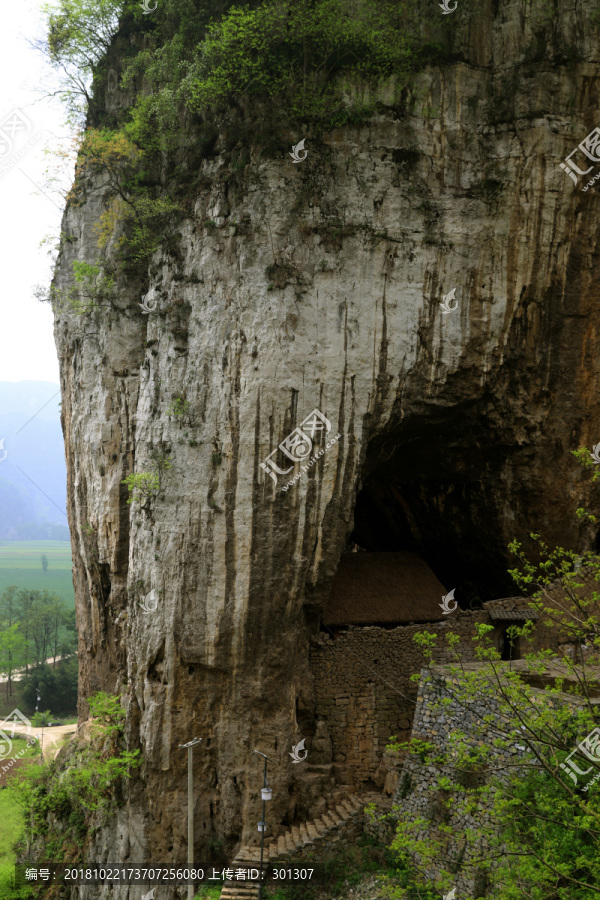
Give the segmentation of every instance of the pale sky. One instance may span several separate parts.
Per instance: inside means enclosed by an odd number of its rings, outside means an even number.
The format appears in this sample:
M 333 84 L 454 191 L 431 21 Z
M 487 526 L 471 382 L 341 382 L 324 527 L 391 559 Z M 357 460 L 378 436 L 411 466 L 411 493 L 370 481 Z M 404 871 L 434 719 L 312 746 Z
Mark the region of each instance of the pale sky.
M 42 380 L 58 382 L 58 365 L 53 335 L 52 313 L 49 305 L 40 303 L 33 295 L 33 287 L 38 283 L 49 284 L 51 268 L 46 246 L 40 248 L 40 242 L 48 235 L 59 236 L 63 201 L 56 195 L 45 196 L 40 189 L 49 160 L 42 148 L 57 146 L 59 140 L 68 136 L 63 107 L 58 99 L 40 99 L 43 88 L 52 89 L 56 83 L 54 73 L 41 54 L 28 47 L 27 40 L 43 36 L 44 30 L 40 8 L 43 0 L 18 0 L 12 4 L 4 3 L 2 13 L 2 52 L 0 56 L 0 257 L 2 265 L 2 286 L 0 290 L 0 381 Z M 4 135 L 14 131 L 12 148 L 7 149 Z M 17 119 L 7 120 L 16 109 Z

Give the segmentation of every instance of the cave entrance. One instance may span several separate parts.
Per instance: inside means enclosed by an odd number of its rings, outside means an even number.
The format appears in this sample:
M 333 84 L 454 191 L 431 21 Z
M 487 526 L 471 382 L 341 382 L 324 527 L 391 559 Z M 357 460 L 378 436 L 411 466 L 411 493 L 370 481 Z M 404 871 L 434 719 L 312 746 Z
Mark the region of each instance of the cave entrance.
M 456 620 L 441 609 L 442 597 L 447 597 L 449 614 L 457 609 L 481 609 L 484 602 L 509 597 L 514 586 L 507 570 L 511 562 L 506 544 L 505 521 L 512 514 L 508 506 L 505 472 L 511 447 L 501 445 L 482 423 L 481 406 L 443 408 L 423 400 L 421 413 L 388 424 L 385 434 L 370 440 L 355 502 L 353 523 L 321 613 L 321 632 L 310 648 L 316 699 L 315 714 L 324 721 L 331 739 L 333 772 L 336 783 L 356 787 L 372 782 L 391 795 L 400 775 L 384 751 L 392 735 L 401 742 L 410 738 L 417 694 L 414 677 L 424 662 L 413 638 L 419 630 Z M 499 632 L 515 622 L 504 622 L 505 611 L 500 611 Z M 525 489 L 518 497 L 525 503 Z
M 411 552 L 419 556 L 447 589 L 456 591 L 455 600 L 462 609 L 479 608 L 483 602 L 505 596 L 514 591 L 514 584 L 506 571 L 511 563 L 503 525 L 508 510 L 502 475 L 510 449 L 491 437 L 484 425 L 479 408 L 428 411 L 426 418 L 416 417 L 398 424 L 388 434 L 370 443 L 354 510 L 354 526 L 345 549 L 369 553 Z
M 446 591 L 431 569 L 419 555 L 410 551 L 390 552 L 360 552 L 356 551 L 342 554 L 337 571 L 332 583 L 329 599 L 322 616 L 322 624 L 326 630 L 341 629 L 352 626 L 393 628 L 397 626 L 438 621 L 445 618 L 440 602 Z

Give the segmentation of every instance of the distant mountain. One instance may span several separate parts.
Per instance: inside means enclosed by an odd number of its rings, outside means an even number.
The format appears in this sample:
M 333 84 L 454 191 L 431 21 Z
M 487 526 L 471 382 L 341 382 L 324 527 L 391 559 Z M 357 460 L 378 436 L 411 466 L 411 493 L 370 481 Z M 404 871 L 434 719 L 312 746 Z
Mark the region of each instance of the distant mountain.
M 66 471 L 63 440 L 60 422 L 60 388 L 56 383 L 36 381 L 0 382 L 0 539 L 10 540 L 69 539 L 66 514 Z

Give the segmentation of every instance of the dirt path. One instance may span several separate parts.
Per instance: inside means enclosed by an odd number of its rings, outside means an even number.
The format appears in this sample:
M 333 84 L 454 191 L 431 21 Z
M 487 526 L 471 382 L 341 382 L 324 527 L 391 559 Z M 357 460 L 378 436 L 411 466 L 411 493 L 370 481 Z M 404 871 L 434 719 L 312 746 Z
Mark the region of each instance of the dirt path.
M 56 726 L 46 726 L 43 730 L 43 740 L 42 749 L 45 757 L 48 752 L 54 758 L 60 749 L 57 745 L 60 740 L 64 737 L 73 734 L 77 728 L 76 722 L 71 724 Z M 42 728 L 31 726 L 29 730 L 23 725 L 15 725 L 13 730 L 12 724 L 6 731 L 10 737 L 11 732 L 27 735 L 32 738 L 42 734 Z
M 25 668 L 14 670 L 11 676 L 12 682 L 20 681 L 25 674 Z M 52 656 L 45 659 L 45 664 L 49 665 L 53 664 L 55 658 Z M 7 684 L 8 678 L 6 677 L 0 677 L 0 684 Z M 63 656 L 57 655 L 56 658 L 56 663 L 60 662 Z M 29 671 L 32 672 L 34 668 L 32 664 L 29 667 Z

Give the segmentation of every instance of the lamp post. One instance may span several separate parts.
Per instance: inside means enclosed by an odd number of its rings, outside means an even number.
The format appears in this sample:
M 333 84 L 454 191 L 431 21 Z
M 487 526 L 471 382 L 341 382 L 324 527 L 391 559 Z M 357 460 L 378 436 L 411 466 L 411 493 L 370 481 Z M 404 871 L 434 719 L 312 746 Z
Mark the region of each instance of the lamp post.
M 265 759 L 264 768 L 263 787 L 261 791 L 262 803 L 262 821 L 258 824 L 258 829 L 261 833 L 260 871 L 259 889 L 258 896 L 258 900 L 262 900 L 263 872 L 264 839 L 266 828 L 265 816 L 266 812 L 266 801 L 272 800 L 272 792 L 267 783 L 267 761 L 276 762 L 257 750 L 252 751 Z
M 43 722 L 43 712 L 42 714 L 42 723 L 41 727 L 42 729 L 41 733 L 40 750 L 40 757 L 43 762 L 43 727 L 44 729 Z M 39 701 L 41 700 L 41 696 L 36 690 L 37 697 L 37 701 L 35 711 L 38 712 Z M 38 734 L 38 740 L 40 737 Z
M 181 748 L 187 748 L 188 752 L 188 849 L 187 858 L 189 869 L 193 867 L 194 848 L 193 823 L 193 746 L 201 742 L 202 739 L 195 738 L 191 741 L 179 746 Z M 191 880 L 188 884 L 188 900 L 193 900 L 194 896 L 194 884 Z

